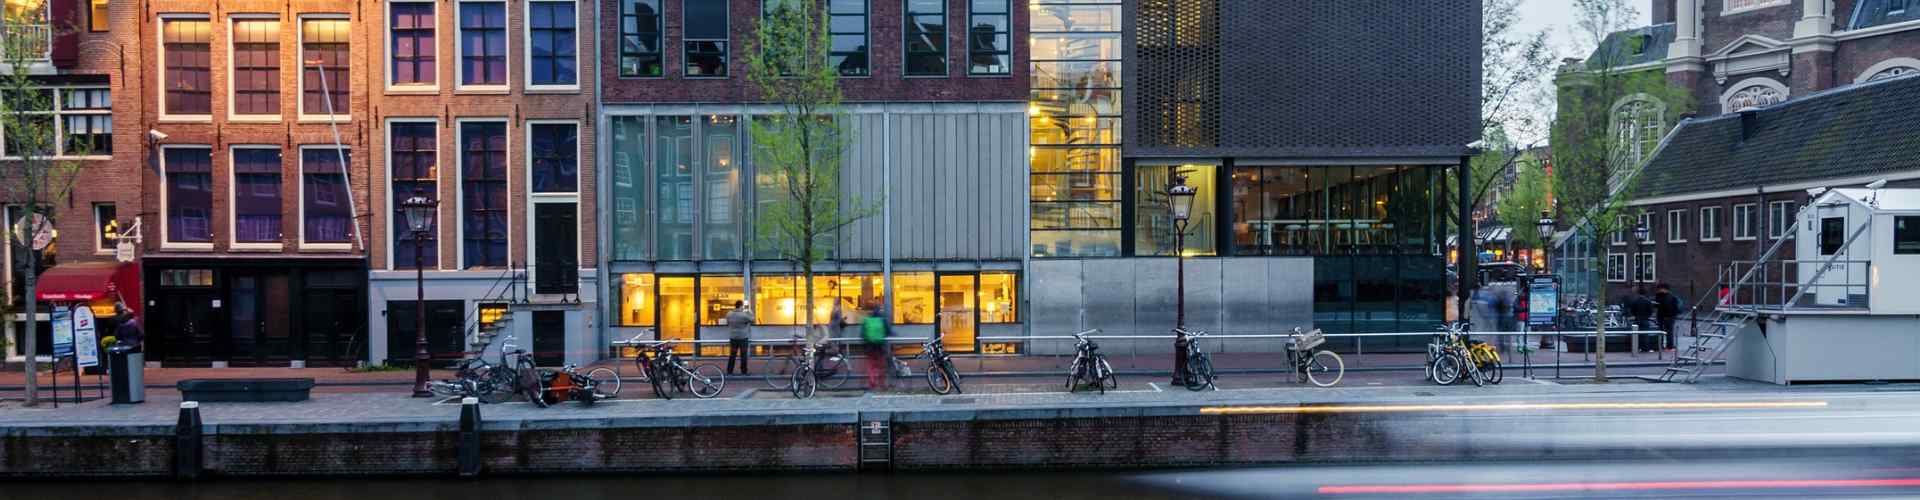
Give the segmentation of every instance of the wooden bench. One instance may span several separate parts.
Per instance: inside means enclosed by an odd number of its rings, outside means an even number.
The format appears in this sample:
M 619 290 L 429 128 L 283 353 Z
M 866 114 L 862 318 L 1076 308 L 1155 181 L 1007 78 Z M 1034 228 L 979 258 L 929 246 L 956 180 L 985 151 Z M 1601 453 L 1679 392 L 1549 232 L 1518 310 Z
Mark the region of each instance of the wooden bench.
M 189 379 L 177 381 L 176 388 L 180 391 L 183 401 L 212 402 L 295 402 L 308 400 L 310 391 L 315 386 L 312 378 L 231 378 L 227 379 Z

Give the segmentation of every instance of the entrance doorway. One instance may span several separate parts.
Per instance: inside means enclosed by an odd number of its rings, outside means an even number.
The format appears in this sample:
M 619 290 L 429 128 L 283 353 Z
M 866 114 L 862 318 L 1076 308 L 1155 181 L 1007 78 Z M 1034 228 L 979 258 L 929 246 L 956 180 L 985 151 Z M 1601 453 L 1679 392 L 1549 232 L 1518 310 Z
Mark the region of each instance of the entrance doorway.
M 565 363 L 565 344 L 566 328 L 565 321 L 566 311 L 533 311 L 531 330 L 533 351 L 536 364 L 540 366 L 558 366 Z
M 440 300 L 425 302 L 428 352 L 436 360 L 457 360 L 464 350 L 464 339 L 460 333 L 463 321 L 464 303 L 458 300 Z M 410 364 L 416 354 L 416 322 L 417 306 L 414 301 L 389 301 L 387 305 L 388 333 L 387 365 Z
M 659 334 L 660 340 L 695 340 L 698 326 L 698 317 L 696 305 L 695 278 L 690 276 L 660 277 L 659 298 L 660 311 Z M 694 351 L 692 344 L 674 344 L 675 353 L 690 354 Z
M 290 324 L 282 318 L 272 317 L 276 313 L 287 311 L 289 299 L 288 277 L 284 274 L 267 274 L 250 273 L 232 275 L 229 284 L 229 296 L 231 300 L 228 317 L 231 355 L 227 359 L 233 366 L 260 366 L 285 365 L 290 357 Z

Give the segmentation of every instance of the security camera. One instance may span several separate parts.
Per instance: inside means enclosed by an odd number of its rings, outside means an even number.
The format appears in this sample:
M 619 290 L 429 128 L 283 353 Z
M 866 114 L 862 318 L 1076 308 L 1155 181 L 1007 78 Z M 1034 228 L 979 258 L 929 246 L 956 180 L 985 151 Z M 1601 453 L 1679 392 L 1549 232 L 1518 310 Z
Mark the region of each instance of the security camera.
M 149 138 L 153 141 L 163 141 L 167 139 L 168 135 L 164 133 L 154 129 L 150 129 L 148 132 Z
M 1876 190 L 1884 188 L 1889 182 L 1885 179 L 1881 179 L 1870 183 L 1865 186 L 1866 188 Z

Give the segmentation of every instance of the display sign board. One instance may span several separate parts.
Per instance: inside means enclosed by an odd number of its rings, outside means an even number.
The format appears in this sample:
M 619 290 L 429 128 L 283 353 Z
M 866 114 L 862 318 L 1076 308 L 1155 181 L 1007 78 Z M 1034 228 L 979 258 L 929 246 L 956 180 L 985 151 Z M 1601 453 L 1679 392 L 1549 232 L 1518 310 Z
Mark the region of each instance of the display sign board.
M 89 307 L 83 304 L 73 306 L 72 319 L 74 334 L 74 349 L 78 366 L 83 367 L 91 367 L 99 365 L 98 351 L 99 347 L 95 315 Z
M 1538 326 L 1555 324 L 1558 307 L 1558 297 L 1559 285 L 1557 277 L 1549 276 L 1535 276 L 1528 279 L 1527 283 L 1529 296 L 1528 319 L 1529 325 Z
M 53 355 L 58 358 L 74 355 L 74 334 L 72 317 L 69 309 L 56 307 L 52 312 L 51 323 L 53 334 Z

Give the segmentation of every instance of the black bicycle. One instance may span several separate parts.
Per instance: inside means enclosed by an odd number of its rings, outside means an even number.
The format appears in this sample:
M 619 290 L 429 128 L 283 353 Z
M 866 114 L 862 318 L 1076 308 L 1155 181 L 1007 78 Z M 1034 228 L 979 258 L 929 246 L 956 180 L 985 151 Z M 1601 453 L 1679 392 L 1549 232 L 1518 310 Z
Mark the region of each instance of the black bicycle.
M 770 388 L 780 390 L 792 388 L 795 373 L 799 372 L 804 366 L 814 378 L 814 384 L 831 389 L 836 389 L 844 385 L 849 378 L 852 371 L 849 361 L 842 351 L 830 343 L 824 346 L 808 346 L 800 334 L 792 337 L 791 352 L 770 358 L 761 365 L 762 371 L 768 374 L 766 379 Z M 808 356 L 808 350 L 813 350 L 813 360 L 810 364 L 803 360 Z
M 930 387 L 935 393 L 944 395 L 961 391 L 958 371 L 953 367 L 950 356 L 944 348 L 941 335 L 936 335 L 921 343 L 922 352 L 910 359 L 929 359 L 926 369 L 926 377 Z M 895 357 L 891 364 L 894 373 L 902 377 L 911 377 L 911 370 L 903 360 Z
M 1074 334 L 1073 335 L 1077 342 L 1075 358 L 1072 363 L 1067 384 L 1069 391 L 1073 392 L 1084 386 L 1096 387 L 1102 395 L 1108 390 L 1117 388 L 1117 377 L 1104 354 L 1098 352 L 1098 345 L 1085 335 L 1099 333 L 1098 328 Z
M 663 341 L 648 342 L 640 357 L 643 370 L 648 372 L 647 379 L 657 397 L 670 400 L 675 392 L 690 393 L 701 399 L 709 399 L 719 395 L 725 385 L 725 375 L 719 367 L 706 363 L 690 366 L 673 349 L 670 343 Z
M 1208 335 L 1203 331 L 1189 331 L 1179 328 L 1174 328 L 1175 334 L 1187 338 L 1187 356 L 1186 371 L 1182 374 L 1185 385 L 1189 390 L 1196 391 L 1211 388 L 1217 389 L 1215 385 L 1216 375 L 1208 355 L 1197 345 L 1200 338 Z
M 482 402 L 492 404 L 508 400 L 518 393 L 518 376 L 516 370 L 509 368 L 508 349 L 514 349 L 512 342 L 514 338 L 512 334 L 506 334 L 499 364 L 491 363 L 485 360 L 483 354 L 463 361 L 457 368 L 454 379 L 430 382 L 429 388 L 434 394 L 446 397 L 476 397 Z

